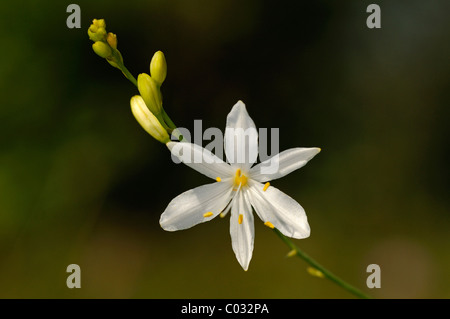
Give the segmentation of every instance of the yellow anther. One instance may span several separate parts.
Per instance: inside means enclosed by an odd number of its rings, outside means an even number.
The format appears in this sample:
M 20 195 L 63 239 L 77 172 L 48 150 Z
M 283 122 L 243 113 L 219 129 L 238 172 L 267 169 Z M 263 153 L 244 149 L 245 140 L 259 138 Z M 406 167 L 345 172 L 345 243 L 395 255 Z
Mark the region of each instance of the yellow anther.
M 268 182 L 264 185 L 263 190 L 264 191 L 266 191 L 270 185 L 270 183 Z
M 212 212 L 208 212 L 202 215 L 205 217 L 210 217 L 214 214 Z
M 238 218 L 238 223 L 241 224 L 242 224 L 243 219 L 243 215 L 241 213 Z
M 267 221 L 263 224 L 266 226 L 272 229 L 274 229 L 275 228 L 273 224 L 271 222 Z
M 217 177 L 216 180 L 217 182 L 221 182 L 221 178 L 219 177 Z
M 290 251 L 289 252 L 286 256 L 287 257 L 292 257 L 296 255 L 297 253 L 298 252 L 294 249 L 293 249 Z
M 222 212 L 221 214 L 220 212 L 220 218 L 224 218 L 226 215 L 226 214 Z
M 234 179 L 234 183 L 237 187 L 238 186 L 240 185 L 241 187 L 246 185 L 248 180 L 247 176 L 243 175 L 241 171 L 241 169 L 237 169 L 236 172 L 236 174 Z
M 307 270 L 308 273 L 313 276 L 320 278 L 324 278 L 324 275 L 321 271 L 317 269 L 312 267 L 308 267 Z

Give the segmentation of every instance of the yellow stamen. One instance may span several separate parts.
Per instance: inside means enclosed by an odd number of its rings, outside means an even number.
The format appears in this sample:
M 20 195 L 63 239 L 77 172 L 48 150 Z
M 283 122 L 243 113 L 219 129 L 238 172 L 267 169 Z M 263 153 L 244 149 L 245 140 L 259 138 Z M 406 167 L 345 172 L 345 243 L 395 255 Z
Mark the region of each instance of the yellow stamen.
M 234 182 L 235 186 L 239 186 L 240 185 L 241 187 L 246 185 L 248 180 L 247 176 L 243 175 L 241 171 L 241 169 L 237 169 L 236 172 L 235 179 L 234 177 Z
M 202 215 L 205 217 L 210 217 L 214 214 L 212 212 L 208 212 Z
M 238 223 L 241 224 L 242 224 L 243 219 L 243 215 L 241 213 L 238 218 Z
M 307 270 L 308 273 L 313 276 L 320 278 L 324 278 L 324 275 L 321 271 L 317 269 L 312 267 L 308 267 Z
M 221 182 L 221 178 L 219 177 L 217 177 L 216 180 L 217 182 Z
M 223 218 L 227 215 L 226 214 L 222 212 L 221 214 L 220 212 L 220 217 Z
M 274 229 L 275 228 L 273 224 L 271 222 L 267 221 L 263 224 L 266 226 L 272 229 Z
M 264 191 L 266 191 L 270 185 L 270 183 L 268 182 L 264 185 L 263 190 Z
M 292 257 L 296 255 L 297 253 L 298 252 L 294 249 L 293 249 L 285 256 L 288 257 Z

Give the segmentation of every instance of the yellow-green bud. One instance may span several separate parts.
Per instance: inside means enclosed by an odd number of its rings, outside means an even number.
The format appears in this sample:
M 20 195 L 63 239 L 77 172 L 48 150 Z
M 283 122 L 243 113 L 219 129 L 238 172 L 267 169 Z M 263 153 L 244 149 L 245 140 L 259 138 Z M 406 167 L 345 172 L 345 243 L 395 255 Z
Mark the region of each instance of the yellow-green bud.
M 95 21 L 94 23 L 99 26 L 99 27 L 107 29 L 106 28 L 106 24 L 105 19 L 94 19 Z
M 93 20 L 92 24 L 98 27 L 102 27 L 102 28 L 106 29 L 106 23 L 104 19 L 93 19 Z
M 88 30 L 94 33 L 97 32 L 98 28 L 98 26 L 94 24 L 91 24 Z
M 96 32 L 96 34 L 99 38 L 100 36 L 103 42 L 104 41 L 106 40 L 106 33 L 107 35 L 106 29 L 105 29 L 101 27 L 102 28 L 98 28 Z
M 104 20 L 105 19 L 94 19 L 88 30 L 88 34 L 90 39 L 95 42 L 100 41 L 106 42 L 106 24 Z
M 111 56 L 112 55 L 112 51 L 109 45 L 103 42 L 99 41 L 96 41 L 92 46 L 93 49 L 96 54 L 103 58 L 107 58 Z
M 89 39 L 95 42 L 94 40 L 95 36 L 95 32 L 91 31 L 91 27 L 90 29 L 89 27 L 88 32 Z
M 107 35 L 106 40 L 110 46 L 114 49 L 117 49 L 117 36 L 114 34 L 110 32 Z
M 162 51 L 157 51 L 154 55 L 151 61 L 150 66 L 150 72 L 151 76 L 156 82 L 160 87 L 162 83 L 163 83 L 166 77 L 167 73 L 167 67 L 166 60 L 164 55 Z
M 137 95 L 132 97 L 130 103 L 132 112 L 134 116 L 141 126 L 153 137 L 157 140 L 165 144 L 169 142 L 170 140 L 169 136 L 166 130 L 162 126 L 156 117 L 152 114 L 141 96 Z
M 90 39 L 95 42 L 100 41 L 105 42 L 106 40 L 106 30 L 103 28 L 99 28 L 94 32 L 90 29 L 88 30 L 88 34 Z
M 161 95 L 159 88 L 157 84 L 154 79 L 147 74 L 143 73 L 139 75 L 137 81 L 139 91 L 143 99 L 152 113 L 158 117 L 161 113 L 162 106 Z

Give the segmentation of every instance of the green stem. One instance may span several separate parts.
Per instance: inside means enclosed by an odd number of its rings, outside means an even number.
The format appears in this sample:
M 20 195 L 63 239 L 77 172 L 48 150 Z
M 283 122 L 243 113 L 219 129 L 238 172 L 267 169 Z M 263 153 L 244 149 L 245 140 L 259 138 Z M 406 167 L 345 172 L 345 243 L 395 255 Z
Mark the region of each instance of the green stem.
M 165 111 L 166 110 L 162 109 L 162 115 L 163 119 L 165 122 L 169 127 L 168 132 L 177 138 L 180 142 L 184 141 L 184 138 L 177 128 L 176 126 Z
M 135 78 L 122 63 L 120 66 L 120 68 L 122 72 L 128 80 L 130 80 L 137 88 L 137 80 Z
M 163 108 L 162 111 L 163 118 L 169 127 L 173 130 L 177 128 L 176 126 L 165 111 Z
M 295 251 L 296 255 L 302 259 L 316 269 L 323 273 L 324 277 L 325 277 L 339 286 L 351 293 L 360 298 L 367 299 L 371 299 L 371 297 L 365 294 L 360 290 L 341 279 L 325 268 L 305 253 L 289 239 L 281 233 L 278 229 L 274 228 L 274 232 L 280 237 L 282 241 L 288 245 L 291 249 Z

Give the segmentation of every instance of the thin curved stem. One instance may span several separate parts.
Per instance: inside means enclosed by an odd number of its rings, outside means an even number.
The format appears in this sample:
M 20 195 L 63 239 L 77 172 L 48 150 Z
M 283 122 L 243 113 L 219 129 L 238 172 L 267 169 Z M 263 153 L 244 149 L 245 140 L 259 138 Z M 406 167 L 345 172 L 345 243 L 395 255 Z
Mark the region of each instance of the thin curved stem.
M 367 299 L 371 299 L 371 297 L 367 295 L 355 287 L 351 285 L 334 274 L 325 268 L 305 253 L 288 238 L 281 233 L 278 229 L 274 228 L 273 230 L 282 240 L 284 242 L 294 251 L 295 251 L 295 255 L 299 257 L 313 267 L 321 272 L 324 276 L 324 277 L 328 279 L 349 292 L 356 296 L 360 298 Z
M 122 63 L 120 66 L 120 69 L 126 78 L 129 80 L 137 87 L 137 82 L 135 78 Z

